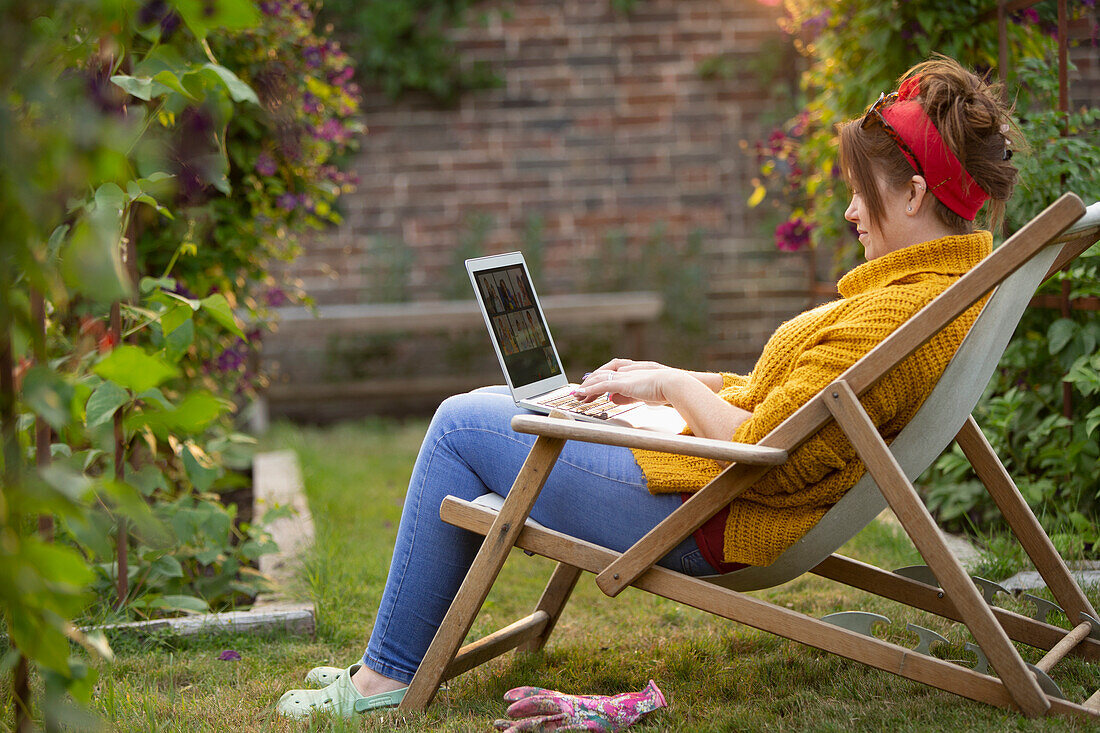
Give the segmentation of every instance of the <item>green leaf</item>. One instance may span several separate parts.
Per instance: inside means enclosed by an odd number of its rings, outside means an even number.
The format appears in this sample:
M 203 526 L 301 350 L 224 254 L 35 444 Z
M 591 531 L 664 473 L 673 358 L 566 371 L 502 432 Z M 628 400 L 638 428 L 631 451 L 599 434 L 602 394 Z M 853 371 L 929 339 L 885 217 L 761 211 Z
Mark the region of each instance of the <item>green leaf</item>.
M 88 400 L 86 408 L 86 426 L 92 428 L 105 423 L 111 419 L 118 409 L 129 402 L 130 396 L 126 390 L 109 380 L 103 382 L 97 387 Z
M 95 374 L 136 392 L 142 392 L 157 386 L 178 374 L 178 370 L 159 357 L 147 354 L 141 348 L 130 345 L 122 345 L 117 347 L 102 361 L 92 369 Z
M 207 491 L 220 474 L 220 470 L 200 448 L 192 443 L 188 443 L 182 450 L 182 456 L 184 467 L 196 490 L 203 492 Z
M 94 199 L 97 209 L 107 209 L 115 212 L 120 215 L 126 205 L 127 197 L 124 191 L 115 183 L 109 182 L 100 186 L 95 192 Z
M 194 596 L 182 595 L 166 595 L 155 599 L 148 605 L 153 608 L 158 608 L 167 610 L 180 611 L 187 613 L 205 613 L 209 611 L 209 605 L 203 600 Z
M 212 73 L 214 79 L 221 82 L 227 89 L 233 101 L 238 102 L 244 101 L 259 105 L 259 100 L 254 90 L 228 69 L 220 65 L 212 63 L 207 63 L 202 67 L 208 77 Z
M 168 529 L 154 514 L 152 509 L 139 490 L 124 482 L 110 479 L 99 481 L 99 494 L 101 499 L 117 513 L 129 519 L 133 524 L 133 530 L 143 543 L 150 546 L 163 547 L 168 545 L 171 538 Z
M 57 373 L 45 366 L 37 366 L 30 369 L 24 376 L 22 394 L 23 400 L 36 414 L 40 416 L 56 429 L 60 430 L 68 424 L 71 418 L 70 405 L 74 388 Z
M 194 392 L 187 395 L 171 414 L 174 425 L 178 431 L 186 433 L 199 433 L 220 416 L 229 410 L 232 405 L 227 401 L 219 398 L 208 392 Z
M 1050 325 L 1047 334 L 1050 354 L 1056 354 L 1063 350 L 1070 342 L 1076 333 L 1078 328 L 1077 324 L 1071 319 L 1064 318 L 1060 318 Z
M 173 91 L 183 96 L 191 101 L 198 101 L 198 99 L 189 92 L 174 73 L 168 70 L 164 70 L 155 74 L 152 78 L 153 83 L 164 89 Z
M 210 566 L 224 557 L 223 551 L 219 548 L 209 548 L 204 550 L 200 551 L 195 554 L 195 558 L 201 565 Z
M 148 294 L 158 289 L 163 290 L 170 290 L 176 287 L 176 280 L 170 277 L 154 278 L 146 276 L 140 279 L 140 289 L 143 294 Z
M 136 77 L 124 75 L 115 75 L 110 77 L 110 81 L 131 95 L 145 101 L 150 101 L 153 97 L 153 86 L 152 79 L 145 77 Z
M 31 561 L 36 572 L 52 585 L 59 586 L 67 586 L 75 591 L 81 589 L 93 580 L 93 573 L 87 566 L 82 556 L 71 548 L 61 544 L 47 543 L 35 541 L 25 541 L 22 554 Z
M 91 479 L 66 467 L 59 463 L 54 463 L 39 469 L 39 474 L 45 482 L 59 493 L 74 501 L 81 501 L 86 497 L 93 487 L 93 483 Z
M 192 318 L 193 310 L 186 304 L 178 303 L 167 310 L 160 318 L 161 328 L 166 337 Z
M 231 309 L 225 297 L 221 293 L 216 293 L 205 298 L 201 302 L 203 307 L 217 322 L 232 333 L 240 338 L 244 339 L 245 335 L 238 325 Z
M 253 3 L 249 0 L 223 0 L 213 3 L 202 0 L 173 0 L 176 9 L 194 35 L 201 40 L 205 39 L 211 29 L 222 28 L 229 30 L 239 30 L 254 27 L 260 23 L 260 17 Z
M 183 567 L 177 558 L 171 555 L 164 555 L 153 562 L 151 566 L 152 571 L 160 574 L 165 577 L 174 578 L 180 578 L 184 577 Z
M 51 234 L 47 244 L 47 252 L 48 260 L 52 262 L 58 255 L 65 238 L 70 229 L 70 225 L 64 224 L 55 228 Z
M 168 482 L 161 470 L 154 464 L 146 464 L 136 471 L 128 468 L 126 476 L 127 483 L 138 489 L 143 496 L 149 497 L 158 489 L 165 491 L 168 489 Z
M 146 101 L 173 93 L 179 94 L 193 103 L 200 100 L 181 83 L 178 77 L 170 71 L 164 69 L 152 77 L 142 76 L 116 75 L 109 78 L 111 82 L 133 96 Z
M 167 399 L 161 390 L 154 388 L 142 392 L 136 395 L 135 399 L 159 405 L 162 409 L 173 409 L 173 403 Z
M 131 285 L 121 260 L 121 208 L 103 204 L 80 218 L 73 228 L 72 235 L 61 249 L 62 274 L 67 285 L 74 290 L 102 303 L 123 299 L 130 295 Z
M 138 203 L 144 203 L 151 207 L 163 216 L 170 220 L 174 220 L 174 216 L 169 209 L 162 205 L 154 198 L 145 192 L 133 197 L 132 201 Z
M 85 511 L 81 517 L 71 516 L 63 519 L 65 528 L 94 560 L 106 560 L 114 558 L 116 547 L 110 535 L 115 522 L 106 512 L 91 512 Z
M 195 392 L 188 394 L 176 407 L 159 410 L 153 410 L 133 416 L 132 421 L 128 421 L 128 428 L 149 427 L 158 437 L 165 438 L 169 433 L 179 436 L 199 434 L 211 423 L 232 407 L 232 403 L 214 396 L 207 392 Z
M 1093 433 L 1100 425 L 1100 406 L 1090 411 L 1086 416 L 1085 431 L 1091 437 Z
M 189 319 L 181 326 L 172 331 L 166 338 L 166 355 L 172 362 L 178 362 L 187 352 L 193 343 L 195 332 L 194 321 Z

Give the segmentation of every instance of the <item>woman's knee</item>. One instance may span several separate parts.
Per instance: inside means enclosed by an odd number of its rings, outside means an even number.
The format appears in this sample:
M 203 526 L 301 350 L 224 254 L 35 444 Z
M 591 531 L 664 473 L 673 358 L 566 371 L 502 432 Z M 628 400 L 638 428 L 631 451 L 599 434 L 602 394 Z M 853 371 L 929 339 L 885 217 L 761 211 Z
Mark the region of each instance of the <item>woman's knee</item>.
M 442 436 L 456 429 L 471 428 L 486 428 L 499 430 L 508 428 L 512 416 L 517 410 L 511 397 L 490 391 L 476 391 L 447 397 L 437 408 L 429 432 Z
M 510 389 L 505 385 L 492 385 L 488 386 L 480 387 L 470 391 L 471 394 L 493 394 L 510 395 Z

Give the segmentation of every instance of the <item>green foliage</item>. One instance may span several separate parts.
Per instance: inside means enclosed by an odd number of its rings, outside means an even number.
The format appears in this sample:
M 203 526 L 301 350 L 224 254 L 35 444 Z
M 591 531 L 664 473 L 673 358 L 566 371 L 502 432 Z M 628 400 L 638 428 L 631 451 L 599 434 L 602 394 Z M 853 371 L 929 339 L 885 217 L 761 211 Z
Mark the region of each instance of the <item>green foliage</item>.
M 1051 535 L 1077 538 L 1092 555 L 1100 549 L 1100 484 L 1096 479 L 1100 466 L 1100 312 L 1077 310 L 1065 319 L 1057 310 L 1031 307 L 1026 312 L 975 415 L 994 448 Z M 1016 228 L 1065 190 L 1074 190 L 1086 202 L 1100 201 L 1100 182 L 1094 174 L 1100 166 L 1100 109 L 1082 109 L 1066 117 L 1054 111 L 1058 85 L 1043 60 L 1031 58 L 1019 62 L 1021 125 L 1037 153 L 1020 160 L 1021 178 L 1028 184 L 1019 188 L 1008 213 L 1009 228 Z M 999 530 L 997 511 L 959 453 L 944 456 L 927 476 L 929 504 L 944 520 L 957 525 L 971 523 L 984 533 Z M 1093 247 L 1041 288 L 1040 293 L 1060 294 L 1065 283 L 1072 299 L 1100 295 L 1100 247 Z M 1067 386 L 1071 407 L 1070 417 L 1064 415 Z
M 464 63 L 447 31 L 469 22 L 474 3 L 470 0 L 330 0 L 323 5 L 319 18 L 322 23 L 332 24 L 335 34 L 356 61 L 363 82 L 378 86 L 393 99 L 406 92 L 422 92 L 442 104 L 454 104 L 463 91 L 500 86 L 500 80 L 485 62 Z M 484 23 L 488 16 L 480 15 Z
M 770 208 L 777 246 L 786 249 L 825 245 L 834 251 L 837 270 L 850 269 L 861 253 L 842 215 L 849 197 L 836 168 L 836 124 L 862 114 L 879 92 L 892 90 L 900 73 L 935 53 L 945 54 L 982 73 L 994 69 L 997 57 L 997 26 L 988 3 L 972 0 L 948 3 L 883 3 L 861 0 L 827 3 L 820 0 L 786 0 L 784 27 L 808 63 L 801 80 L 802 95 L 792 106 L 790 119 L 754 148 L 760 170 L 749 203 Z M 1096 484 L 1100 406 L 1097 349 L 1100 325 L 1096 312 L 1076 312 L 1070 319 L 1060 319 L 1057 311 L 1029 308 L 975 417 L 1049 531 L 1074 534 L 1091 546 L 1100 540 L 1096 527 L 1100 518 L 1100 484 Z M 1100 182 L 1094 174 L 1100 166 L 1100 108 L 1075 110 L 1066 118 L 1056 111 L 1057 87 L 1055 43 L 1051 35 L 1050 6 L 1018 13 L 1007 26 L 1012 71 L 1006 85 L 1016 105 L 1021 130 L 1035 151 L 1033 155 L 1016 154 L 1022 179 L 1008 208 L 1008 229 L 1017 228 L 1065 191 L 1076 191 L 1087 203 L 1100 199 Z M 929 504 L 948 525 L 985 534 L 996 532 L 994 508 L 960 452 L 944 456 L 927 478 Z M 1043 292 L 1056 292 L 1062 280 L 1070 282 L 1073 297 L 1097 294 L 1099 251 L 1085 254 Z M 1072 387 L 1073 417 L 1062 417 L 1062 383 Z M 1084 3 L 1071 3 L 1071 12 L 1082 14 Z
M 334 200 L 354 184 L 336 165 L 358 127 L 353 118 L 357 102 L 347 57 L 312 32 L 312 13 L 302 5 L 293 16 L 266 2 L 259 10 L 248 0 L 123 3 L 82 0 L 49 2 L 0 3 L 0 99 L 0 373 L 3 490 L 0 494 L 0 610 L 11 646 L 46 675 L 44 711 L 62 710 L 65 691 L 87 703 L 96 675 L 70 655 L 70 641 L 109 656 L 102 640 L 76 632 L 73 621 L 225 607 L 263 587 L 263 579 L 245 565 L 272 548 L 260 521 L 234 523 L 236 508 L 221 496 L 241 485 L 252 442 L 231 427 L 237 381 L 224 376 L 246 371 L 247 337 L 236 310 L 259 308 L 255 285 L 265 286 L 270 256 L 287 253 L 295 231 L 337 220 Z M 36 418 L 53 430 L 52 463 L 31 467 Z M 121 527 L 127 527 L 130 574 L 121 599 L 114 590 L 119 570 L 115 550 Z M 48 543 L 33 530 L 39 515 L 56 519 L 57 540 Z M 121 338 L 106 325 L 112 301 L 118 308 Z M 43 303 L 45 333 L 38 327 L 35 303 Z

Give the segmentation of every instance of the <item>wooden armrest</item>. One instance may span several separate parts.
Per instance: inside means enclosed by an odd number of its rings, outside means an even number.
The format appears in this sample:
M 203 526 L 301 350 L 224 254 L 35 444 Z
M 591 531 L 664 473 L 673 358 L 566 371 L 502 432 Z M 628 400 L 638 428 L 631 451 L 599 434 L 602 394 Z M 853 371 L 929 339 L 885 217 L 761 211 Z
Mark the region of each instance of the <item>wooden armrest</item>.
M 673 453 L 725 461 L 761 465 L 780 465 L 788 459 L 787 451 L 783 449 L 682 435 L 671 435 L 633 428 L 561 419 L 537 415 L 517 415 L 512 418 L 511 427 L 517 432 L 572 440 Z
M 1086 207 L 1084 212 L 1079 219 L 1054 240 L 1054 242 L 1065 242 L 1085 233 L 1091 232 L 1100 228 L 1100 200 Z

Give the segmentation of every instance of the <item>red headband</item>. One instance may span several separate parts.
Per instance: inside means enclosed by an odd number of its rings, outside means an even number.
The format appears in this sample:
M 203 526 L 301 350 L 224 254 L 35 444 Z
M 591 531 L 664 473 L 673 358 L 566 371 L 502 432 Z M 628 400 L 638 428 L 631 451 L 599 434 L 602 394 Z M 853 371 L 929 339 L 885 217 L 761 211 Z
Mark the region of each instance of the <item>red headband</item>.
M 989 196 L 973 179 L 943 140 L 938 130 L 917 101 L 911 100 L 919 94 L 919 76 L 913 76 L 899 86 L 897 101 L 881 111 L 881 115 L 894 129 L 910 148 L 918 160 L 913 160 L 910 152 L 899 146 L 900 150 L 914 168 L 925 172 L 930 192 L 947 207 L 968 221 L 972 221 Z

